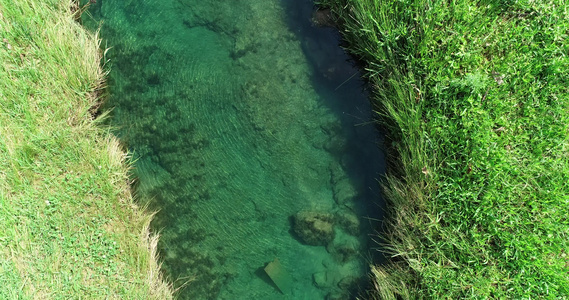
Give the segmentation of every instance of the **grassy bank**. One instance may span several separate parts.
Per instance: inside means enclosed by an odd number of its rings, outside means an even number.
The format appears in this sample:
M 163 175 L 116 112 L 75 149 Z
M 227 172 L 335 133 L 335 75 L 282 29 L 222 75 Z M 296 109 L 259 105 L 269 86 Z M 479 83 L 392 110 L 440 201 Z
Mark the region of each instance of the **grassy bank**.
M 102 82 L 104 75 L 100 65 L 100 55 L 97 37 L 85 31 L 75 22 L 70 11 L 71 2 L 67 0 L 1 0 L 0 6 L 0 299 L 171 299 L 172 290 L 161 279 L 155 259 L 155 238 L 149 236 L 148 227 L 150 215 L 134 205 L 129 189 L 125 156 L 116 140 L 92 120 L 90 110 L 96 102 L 96 89 Z
M 373 100 L 380 125 L 387 130 L 390 167 L 384 188 L 390 205 L 389 231 L 384 236 L 393 263 L 373 269 L 377 291 L 374 296 L 388 299 L 398 296 L 405 298 L 503 298 L 518 299 L 541 298 L 556 299 L 569 296 L 569 148 L 569 57 L 569 14 L 566 1 L 480 1 L 466 0 L 444 1 L 409 0 L 325 0 L 320 4 L 331 9 L 352 53 L 364 62 L 368 78 L 375 87 Z

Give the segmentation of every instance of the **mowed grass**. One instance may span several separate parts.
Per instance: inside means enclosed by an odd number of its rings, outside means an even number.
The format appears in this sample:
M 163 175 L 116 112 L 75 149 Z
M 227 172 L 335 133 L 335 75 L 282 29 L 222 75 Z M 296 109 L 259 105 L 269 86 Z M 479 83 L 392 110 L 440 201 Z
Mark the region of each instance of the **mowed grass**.
M 375 87 L 373 99 L 378 119 L 388 136 L 389 170 L 385 182 L 385 193 L 390 205 L 389 230 L 384 234 L 385 248 L 393 259 L 389 265 L 372 268 L 377 291 L 370 295 L 376 298 L 488 299 L 567 299 L 569 294 L 569 10 L 567 1 L 450 0 L 442 1 L 408 0 L 323 0 L 320 5 L 332 8 L 350 51 L 364 62 L 368 79 Z
M 151 216 L 135 205 L 129 192 L 126 158 L 117 141 L 105 129 L 94 122 L 89 111 L 96 102 L 96 89 L 100 86 L 105 75 L 100 66 L 100 52 L 97 36 L 84 31 L 74 20 L 70 11 L 71 2 L 64 0 L 0 0 L 0 299 L 169 299 L 172 294 L 170 287 L 162 281 L 155 259 L 155 238 L 149 236 L 148 226 Z

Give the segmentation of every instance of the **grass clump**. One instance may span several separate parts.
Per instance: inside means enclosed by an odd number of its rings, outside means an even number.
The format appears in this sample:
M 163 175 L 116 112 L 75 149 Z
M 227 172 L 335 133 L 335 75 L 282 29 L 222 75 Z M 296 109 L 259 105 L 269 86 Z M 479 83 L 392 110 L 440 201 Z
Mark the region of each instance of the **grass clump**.
M 385 183 L 385 194 L 390 205 L 389 230 L 385 235 L 386 249 L 393 259 L 389 265 L 373 267 L 377 298 L 467 298 L 554 299 L 569 297 L 569 126 L 569 42 L 569 12 L 564 0 L 537 1 L 459 0 L 450 1 L 402 0 L 323 0 L 320 4 L 334 11 L 349 50 L 363 62 L 370 82 L 375 86 L 373 101 L 380 125 L 388 132 L 389 170 Z
M 0 6 L 0 140 L 0 299 L 126 299 L 171 298 L 171 287 L 162 281 L 155 258 L 155 238 L 149 237 L 148 228 L 151 216 L 133 204 L 128 183 L 128 167 L 125 163 L 126 156 L 121 150 L 117 141 L 102 127 L 95 124 L 89 111 L 96 103 L 96 88 L 100 86 L 105 75 L 100 66 L 100 54 L 97 36 L 87 32 L 76 23 L 70 9 L 72 2 L 63 0 L 2 0 Z

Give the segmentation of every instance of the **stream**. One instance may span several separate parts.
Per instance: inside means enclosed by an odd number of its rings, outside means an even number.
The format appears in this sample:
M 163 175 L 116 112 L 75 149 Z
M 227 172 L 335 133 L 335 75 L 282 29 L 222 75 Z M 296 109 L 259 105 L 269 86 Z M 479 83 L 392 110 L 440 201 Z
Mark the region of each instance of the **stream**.
M 371 121 L 372 114 L 360 75 L 339 45 L 339 34 L 331 28 L 319 28 L 312 24 L 313 2 L 309 0 L 98 0 L 83 17 L 85 25 L 97 27 L 101 21 L 101 35 L 111 71 L 108 80 L 109 97 L 104 109 L 110 109 L 109 123 L 134 156 L 135 192 L 140 199 L 149 199 L 149 209 L 158 211 L 151 228 L 160 233 L 159 251 L 165 275 L 177 285 L 188 282 L 179 292 L 179 299 L 351 299 L 367 288 L 369 264 L 373 262 L 376 245 L 372 239 L 381 218 L 381 199 L 377 181 L 384 169 L 383 155 L 377 146 L 381 139 Z M 270 261 L 273 274 L 264 269 Z

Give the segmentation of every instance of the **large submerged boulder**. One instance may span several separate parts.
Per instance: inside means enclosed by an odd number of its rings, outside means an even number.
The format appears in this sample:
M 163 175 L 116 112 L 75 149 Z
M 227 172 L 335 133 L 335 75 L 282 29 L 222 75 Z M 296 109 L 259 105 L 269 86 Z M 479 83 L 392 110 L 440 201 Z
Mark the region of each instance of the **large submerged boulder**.
M 334 231 L 333 227 L 334 223 L 334 217 L 332 214 L 312 211 L 301 211 L 294 216 L 294 231 L 303 242 L 309 245 L 324 246 L 331 242 L 334 238 Z

